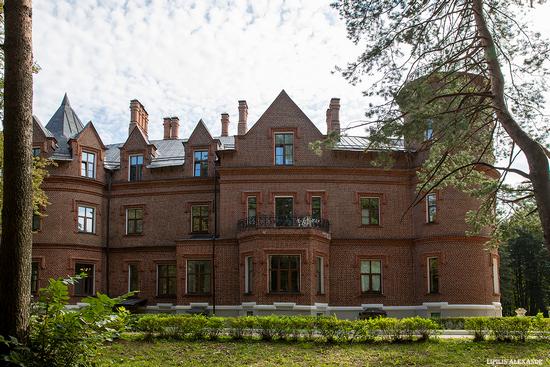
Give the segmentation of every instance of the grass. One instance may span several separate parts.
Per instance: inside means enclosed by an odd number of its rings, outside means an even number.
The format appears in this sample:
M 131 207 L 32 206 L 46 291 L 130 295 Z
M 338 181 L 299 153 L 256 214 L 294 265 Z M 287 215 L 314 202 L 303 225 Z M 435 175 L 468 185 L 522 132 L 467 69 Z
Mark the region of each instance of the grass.
M 103 347 L 100 351 L 99 366 L 137 366 L 141 367 L 164 366 L 431 366 L 487 366 L 487 359 L 543 359 L 543 366 L 550 366 L 550 347 L 548 343 L 531 341 L 524 343 L 505 343 L 485 342 L 475 343 L 470 340 L 456 339 L 444 339 L 427 342 L 393 344 L 385 343 L 363 344 L 345 344 L 331 345 L 311 343 L 264 342 L 258 341 L 234 342 L 205 341 L 199 342 L 159 340 L 151 343 L 135 340 L 122 340 Z

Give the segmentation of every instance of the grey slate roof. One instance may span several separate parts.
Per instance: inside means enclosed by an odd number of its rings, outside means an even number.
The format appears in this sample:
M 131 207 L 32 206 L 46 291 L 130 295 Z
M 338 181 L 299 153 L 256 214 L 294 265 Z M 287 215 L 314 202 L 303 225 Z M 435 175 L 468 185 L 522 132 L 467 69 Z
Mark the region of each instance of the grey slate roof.
M 56 139 L 58 143 L 58 150 L 57 148 L 51 157 L 55 160 L 72 160 L 71 152 L 69 151 L 68 140 L 74 137 L 83 130 L 84 126 L 70 105 L 70 104 L 67 94 L 65 94 L 61 105 L 46 125 L 45 128 L 52 133 L 52 134 Z
M 334 150 L 360 151 L 365 151 L 369 146 L 369 137 L 351 136 L 342 136 L 339 142 L 335 145 Z M 405 150 L 404 145 L 403 139 L 394 139 L 394 141 L 386 148 L 400 151 Z

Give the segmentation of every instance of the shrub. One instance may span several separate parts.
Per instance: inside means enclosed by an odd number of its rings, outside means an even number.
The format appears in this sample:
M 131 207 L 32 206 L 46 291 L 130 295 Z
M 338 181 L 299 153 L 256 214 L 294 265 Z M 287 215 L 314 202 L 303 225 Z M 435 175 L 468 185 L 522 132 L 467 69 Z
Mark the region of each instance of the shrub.
M 1 339 L 10 349 L 10 354 L 3 359 L 18 365 L 31 366 L 91 366 L 98 347 L 104 343 L 118 337 L 125 328 L 129 318 L 129 313 L 122 308 L 113 313 L 113 307 L 120 302 L 121 298 L 112 299 L 105 295 L 98 293 L 96 297 L 89 297 L 82 300 L 89 305 L 77 310 L 68 310 L 66 306 L 69 300 L 68 286 L 83 278 L 82 275 L 65 279 L 50 279 L 48 286 L 39 291 L 39 298 L 32 306 L 28 340 L 25 346 L 13 338 L 8 341 Z
M 321 336 L 325 338 L 326 342 L 332 343 L 336 341 L 339 333 L 339 328 L 342 320 L 337 319 L 335 316 L 321 316 L 316 319 L 315 326 L 319 332 Z
M 398 319 L 392 318 L 377 318 L 375 319 L 371 319 L 373 329 L 378 330 L 383 340 L 395 342 L 403 340 L 403 332 L 402 325 Z
M 533 332 L 535 337 L 540 340 L 550 341 L 550 318 L 544 318 L 543 313 L 538 313 L 532 320 L 531 325 L 531 329 Z
M 436 333 L 436 331 L 441 327 L 434 320 L 430 319 L 422 318 L 417 316 L 410 318 L 405 318 L 400 320 L 402 334 L 405 340 L 411 341 L 414 337 L 418 335 L 420 340 L 427 340 Z
M 438 324 L 440 329 L 453 330 L 462 330 L 466 327 L 464 327 L 465 320 L 468 318 L 462 317 L 455 317 L 437 318 L 435 317 L 430 320 L 432 320 Z
M 488 327 L 489 317 L 473 317 L 465 319 L 464 328 L 467 330 L 473 332 L 474 336 L 474 341 L 483 341 L 488 333 L 489 332 Z
M 252 316 L 246 316 L 242 317 L 233 317 L 227 318 L 227 326 L 229 329 L 230 336 L 235 340 L 239 340 L 243 339 L 247 332 L 250 334 L 254 327 L 256 318 Z
M 528 336 L 531 325 L 531 318 L 527 317 L 504 317 L 500 318 L 490 318 L 487 322 L 487 326 L 493 337 L 498 341 L 519 341 L 524 342 Z

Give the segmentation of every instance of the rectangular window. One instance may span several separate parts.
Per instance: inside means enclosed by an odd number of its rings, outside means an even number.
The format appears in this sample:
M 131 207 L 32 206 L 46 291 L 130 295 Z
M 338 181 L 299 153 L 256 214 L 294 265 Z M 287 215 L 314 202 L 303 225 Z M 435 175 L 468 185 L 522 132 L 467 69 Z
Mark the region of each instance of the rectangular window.
M 428 265 L 428 283 L 429 281 L 428 287 L 429 293 L 438 293 L 439 291 L 439 279 L 438 258 L 436 257 L 430 257 L 427 259 Z
M 322 257 L 317 257 L 316 260 L 316 265 L 317 285 L 317 293 L 320 294 L 324 294 L 324 258 Z
M 209 209 L 207 205 L 197 205 L 192 207 L 192 232 L 197 233 L 207 233 L 209 228 Z
M 95 178 L 95 153 L 93 153 L 84 151 L 82 152 L 81 169 L 81 177 Z
M 41 149 L 38 147 L 33 147 L 32 150 L 33 157 L 39 157 L 41 153 Z
M 433 137 L 433 121 L 430 119 L 428 119 L 426 125 L 425 136 L 425 140 L 431 140 Z
M 38 231 L 40 228 L 40 215 L 35 213 L 34 213 L 32 217 L 32 231 Z
M 252 256 L 249 256 L 245 257 L 245 293 L 248 294 L 252 293 L 253 275 L 253 258 Z
M 380 225 L 380 199 L 377 197 L 363 197 L 360 199 L 361 207 L 362 225 Z
M 493 291 L 495 294 L 499 294 L 500 292 L 499 272 L 498 271 L 498 260 L 495 256 L 492 259 L 492 263 L 493 283 Z
M 256 223 L 257 209 L 257 201 L 256 196 L 249 196 L 247 199 L 247 216 L 248 224 L 252 224 L 252 225 Z
M 322 214 L 322 210 L 321 197 L 315 196 L 311 198 L 311 215 L 312 219 L 317 220 L 321 220 Z
M 136 264 L 129 264 L 128 267 L 128 292 L 140 291 L 139 290 L 139 276 L 138 265 Z
M 209 294 L 211 289 L 211 260 L 187 260 L 187 294 Z
M 203 177 L 208 176 L 208 151 L 195 151 L 194 154 L 194 176 L 197 177 Z
M 270 256 L 270 292 L 278 292 L 282 293 L 299 292 L 300 288 L 299 280 L 300 272 L 300 256 L 280 255 Z
M 131 155 L 129 158 L 129 167 L 130 165 L 129 174 L 129 181 L 140 181 L 142 178 L 144 159 L 143 155 Z
M 427 218 L 426 216 L 427 223 L 434 223 L 436 219 L 436 213 L 437 209 L 436 200 L 436 194 L 434 193 L 429 193 L 426 197 L 426 208 Z
M 126 229 L 128 234 L 142 234 L 143 230 L 143 208 L 129 208 L 126 210 L 127 224 Z
M 275 133 L 275 165 L 293 165 L 293 133 Z
M 275 197 L 275 218 L 277 226 L 293 226 L 293 197 Z
M 38 293 L 39 287 L 39 263 L 35 261 L 32 262 L 31 273 L 31 292 L 34 296 Z
M 95 209 L 91 207 L 79 206 L 78 209 L 78 231 L 84 233 L 95 233 Z
M 360 267 L 361 265 L 361 291 L 365 293 L 381 293 L 382 289 L 381 264 L 381 260 L 361 260 Z
M 80 296 L 94 296 L 95 271 L 95 267 L 93 264 L 77 263 L 75 265 L 75 274 L 80 275 L 85 274 L 85 278 L 81 279 L 76 282 L 74 287 L 75 291 L 75 295 Z
M 157 267 L 157 297 L 176 297 L 176 264 L 158 264 Z

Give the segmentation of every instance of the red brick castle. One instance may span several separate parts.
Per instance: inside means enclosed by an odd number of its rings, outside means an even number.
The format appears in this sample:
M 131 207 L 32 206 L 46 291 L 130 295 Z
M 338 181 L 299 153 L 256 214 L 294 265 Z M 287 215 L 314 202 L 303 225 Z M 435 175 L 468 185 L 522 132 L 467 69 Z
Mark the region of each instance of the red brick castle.
M 487 233 L 468 238 L 464 214 L 478 205 L 477 201 L 451 188 L 429 193 L 424 204 L 405 212 L 415 195 L 415 174 L 423 157 L 406 144 L 396 144 L 392 170 L 373 167 L 370 163 L 377 152 L 365 150 L 368 142 L 365 137 L 342 136 L 337 144 L 317 155 L 307 145 L 326 137 L 283 90 L 257 121 L 249 127 L 247 101 L 239 101 L 238 135 L 229 135 L 229 114 L 221 114 L 221 136 L 213 136 L 201 119 L 188 138 L 180 138 L 178 117 L 163 118 L 164 136 L 160 141 L 148 135 L 148 113 L 140 102 L 132 99 L 128 139 L 120 144 L 105 145 L 92 123 L 84 125 L 71 107 L 67 97 L 46 125 L 34 118 L 33 153 L 56 161 L 43 185 L 51 204 L 44 209 L 44 216 L 34 216 L 32 291 L 46 285 L 48 278 L 86 272 L 89 276 L 72 288 L 73 302 L 99 291 L 113 295 L 139 290 L 138 298 L 146 301 L 145 309 L 183 312 L 215 309 L 217 315 L 306 314 L 331 314 L 353 318 L 364 309 L 380 308 L 392 316 L 426 316 L 501 315 L 497 252 L 485 248 Z M 332 98 L 327 111 L 327 132 L 340 131 L 340 99 Z

